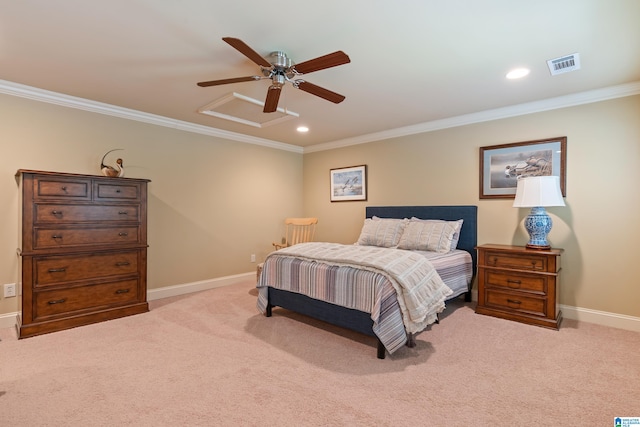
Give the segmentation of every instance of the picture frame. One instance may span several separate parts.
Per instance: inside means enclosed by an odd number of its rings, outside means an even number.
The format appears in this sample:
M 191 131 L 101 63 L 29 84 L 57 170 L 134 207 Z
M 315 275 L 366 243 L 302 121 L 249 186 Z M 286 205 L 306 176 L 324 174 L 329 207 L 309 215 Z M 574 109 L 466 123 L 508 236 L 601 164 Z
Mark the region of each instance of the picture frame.
M 562 195 L 566 197 L 566 164 L 567 136 L 482 147 L 480 147 L 479 158 L 479 199 L 504 198 L 515 198 L 517 179 L 526 176 L 554 175 L 559 177 Z
M 351 201 L 367 201 L 367 165 L 360 165 L 351 167 L 335 168 L 330 170 L 330 198 L 331 202 Z

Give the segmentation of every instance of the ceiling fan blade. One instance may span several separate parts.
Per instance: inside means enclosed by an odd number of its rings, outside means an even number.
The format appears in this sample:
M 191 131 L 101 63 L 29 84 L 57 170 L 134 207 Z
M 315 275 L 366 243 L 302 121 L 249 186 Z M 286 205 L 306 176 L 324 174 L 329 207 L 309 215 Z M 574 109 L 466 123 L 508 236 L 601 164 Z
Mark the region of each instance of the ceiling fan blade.
M 304 74 L 341 65 L 345 64 L 350 62 L 350 58 L 342 51 L 336 51 L 336 52 L 329 54 L 297 64 L 292 67 L 298 74 Z
M 337 104 L 341 102 L 345 99 L 345 96 L 339 94 L 311 83 L 301 80 L 299 80 L 296 87 L 306 92 L 317 96 L 329 101 Z
M 246 77 L 242 77 L 225 79 L 210 81 L 200 82 L 196 84 L 201 87 L 206 87 L 220 85 L 250 81 L 259 80 L 262 78 L 258 76 L 248 76 Z
M 270 85 L 265 102 L 263 112 L 267 113 L 276 112 L 278 103 L 281 92 L 282 86 Z
M 269 62 L 245 43 L 239 39 L 230 37 L 223 37 L 223 41 L 227 42 L 229 44 L 252 61 L 262 67 L 269 68 L 273 65 L 269 63 Z

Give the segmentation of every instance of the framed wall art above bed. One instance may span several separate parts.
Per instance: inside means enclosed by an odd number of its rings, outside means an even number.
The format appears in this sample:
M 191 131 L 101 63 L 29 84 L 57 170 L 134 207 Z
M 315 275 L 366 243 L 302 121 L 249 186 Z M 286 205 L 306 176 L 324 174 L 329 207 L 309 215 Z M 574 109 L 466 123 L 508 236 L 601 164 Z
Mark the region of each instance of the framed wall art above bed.
M 330 198 L 331 202 L 346 201 L 367 201 L 367 169 L 366 165 L 330 169 L 330 189 L 331 193 Z
M 479 186 L 479 199 L 496 198 L 514 198 L 515 196 L 518 178 L 528 176 L 544 176 L 553 175 L 559 177 L 562 195 L 566 197 L 566 161 L 567 137 L 557 137 L 553 138 L 490 146 L 480 147 Z

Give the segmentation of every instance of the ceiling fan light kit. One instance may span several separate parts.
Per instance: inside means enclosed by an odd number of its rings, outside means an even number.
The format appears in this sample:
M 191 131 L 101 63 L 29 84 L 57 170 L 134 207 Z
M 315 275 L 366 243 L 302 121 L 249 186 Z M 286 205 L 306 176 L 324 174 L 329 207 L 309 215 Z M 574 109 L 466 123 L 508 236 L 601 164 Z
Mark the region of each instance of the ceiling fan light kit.
M 249 76 L 201 82 L 196 84 L 201 87 L 205 87 L 265 79 L 269 79 L 273 82 L 269 87 L 263 109 L 263 113 L 271 113 L 278 110 L 278 102 L 282 88 L 288 81 L 293 87 L 337 104 L 343 101 L 345 97 L 329 90 L 294 77 L 301 75 L 349 63 L 350 59 L 343 51 L 337 51 L 296 65 L 283 51 L 273 51 L 269 56 L 270 61 L 263 57 L 239 39 L 225 36 L 223 40 L 233 47 L 261 68 L 262 76 Z

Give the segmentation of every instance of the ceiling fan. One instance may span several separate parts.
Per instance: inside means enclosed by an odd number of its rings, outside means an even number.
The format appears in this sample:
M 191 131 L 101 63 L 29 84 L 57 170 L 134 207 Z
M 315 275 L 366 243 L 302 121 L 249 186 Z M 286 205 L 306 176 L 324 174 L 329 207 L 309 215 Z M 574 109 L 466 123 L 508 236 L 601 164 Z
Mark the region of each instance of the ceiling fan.
M 281 91 L 286 82 L 291 83 L 293 87 L 337 104 L 345 100 L 344 96 L 301 79 L 295 79 L 296 76 L 345 64 L 350 62 L 350 58 L 342 51 L 338 51 L 297 64 L 293 63 L 286 53 L 279 51 L 272 52 L 269 56 L 269 60 L 263 57 L 238 38 L 224 37 L 223 40 L 261 67 L 262 76 L 251 76 L 200 82 L 196 84 L 201 87 L 205 87 L 265 79 L 271 79 L 272 83 L 269 87 L 264 105 L 263 113 L 276 112 Z

